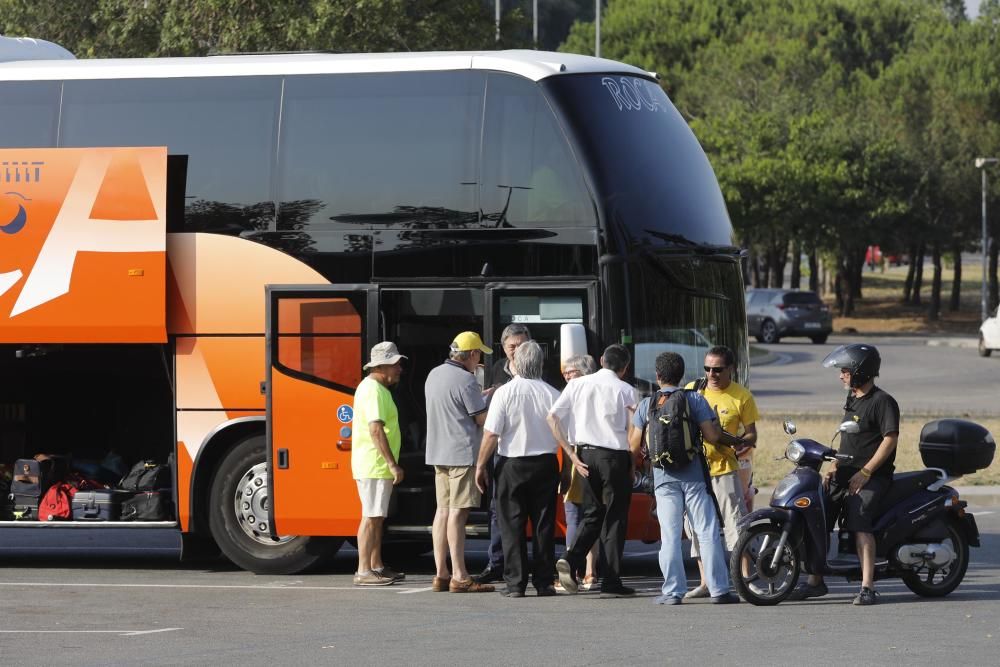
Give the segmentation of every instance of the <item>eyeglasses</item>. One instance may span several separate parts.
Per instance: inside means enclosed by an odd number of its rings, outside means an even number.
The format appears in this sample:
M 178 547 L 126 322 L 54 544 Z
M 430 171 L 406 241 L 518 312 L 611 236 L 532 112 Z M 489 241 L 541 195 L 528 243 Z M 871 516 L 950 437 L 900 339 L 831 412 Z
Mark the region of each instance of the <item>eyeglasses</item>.
M 562 373 L 565 380 L 573 379 L 582 375 L 582 372 L 578 370 L 568 370 Z
M 720 374 L 725 371 L 728 367 L 717 367 L 703 366 L 705 373 L 713 373 Z

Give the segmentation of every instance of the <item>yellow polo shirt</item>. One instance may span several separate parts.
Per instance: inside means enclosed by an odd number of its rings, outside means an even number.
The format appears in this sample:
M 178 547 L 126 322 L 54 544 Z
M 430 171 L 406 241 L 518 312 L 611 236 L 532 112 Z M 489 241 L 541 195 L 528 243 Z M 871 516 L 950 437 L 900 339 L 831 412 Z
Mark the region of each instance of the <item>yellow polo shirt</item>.
M 724 390 L 714 390 L 707 387 L 701 392 L 718 417 L 722 429 L 730 434 L 742 436 L 747 426 L 755 423 L 759 418 L 757 407 L 751 392 L 734 381 Z M 738 463 L 733 448 L 723 445 L 716 445 L 705 440 L 704 447 L 711 477 L 738 471 Z M 694 382 L 687 384 L 687 389 L 693 389 Z

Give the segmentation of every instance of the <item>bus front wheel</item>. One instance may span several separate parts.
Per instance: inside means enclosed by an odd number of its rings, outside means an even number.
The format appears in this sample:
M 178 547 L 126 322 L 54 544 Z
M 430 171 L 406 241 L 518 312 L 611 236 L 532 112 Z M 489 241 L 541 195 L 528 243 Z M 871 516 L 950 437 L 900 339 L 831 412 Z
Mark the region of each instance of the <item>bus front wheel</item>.
M 213 479 L 210 491 L 209 525 L 213 537 L 225 556 L 240 567 L 258 574 L 294 574 L 317 566 L 334 555 L 344 541 L 339 538 L 288 536 L 271 537 L 268 528 L 268 478 L 264 435 L 258 434 L 245 439 L 233 447 L 220 462 Z

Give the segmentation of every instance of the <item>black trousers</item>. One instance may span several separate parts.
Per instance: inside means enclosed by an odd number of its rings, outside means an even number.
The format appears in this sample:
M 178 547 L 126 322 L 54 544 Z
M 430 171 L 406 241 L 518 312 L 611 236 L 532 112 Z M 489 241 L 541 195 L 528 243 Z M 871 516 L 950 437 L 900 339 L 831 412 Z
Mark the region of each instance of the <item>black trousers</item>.
M 628 515 L 632 494 L 631 455 L 628 451 L 581 447 L 578 456 L 590 468 L 583 494 L 583 519 L 571 548 L 567 551 L 566 558 L 575 569 L 582 569 L 587 554 L 596 541 L 600 540 L 606 566 L 602 578 L 602 588 L 613 588 L 620 585 L 621 564 L 627 531 Z
M 532 579 L 536 590 L 548 587 L 554 583 L 555 559 L 554 533 L 559 476 L 556 454 L 524 457 L 498 457 L 496 468 L 497 508 L 504 555 L 504 577 L 509 589 L 524 591 L 528 584 L 526 524 L 530 518 L 532 527 Z

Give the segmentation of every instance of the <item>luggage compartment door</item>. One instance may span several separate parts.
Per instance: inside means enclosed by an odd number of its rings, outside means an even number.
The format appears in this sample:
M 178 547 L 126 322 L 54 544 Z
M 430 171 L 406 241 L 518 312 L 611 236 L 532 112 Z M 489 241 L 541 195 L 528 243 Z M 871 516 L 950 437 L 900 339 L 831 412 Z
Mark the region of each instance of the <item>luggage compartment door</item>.
M 32 344 L 55 343 L 166 343 L 166 218 L 167 150 L 164 146 L 133 148 L 0 149 L 0 237 L 4 246 L 0 258 L 0 343 Z
M 362 378 L 362 368 L 371 345 L 368 335 L 377 322 L 377 292 L 372 285 L 350 285 L 342 286 L 267 286 L 267 376 L 265 385 L 267 417 L 267 451 L 269 495 L 269 521 L 272 535 L 349 535 L 356 532 L 360 513 L 360 504 L 351 471 L 351 447 L 354 391 Z

